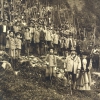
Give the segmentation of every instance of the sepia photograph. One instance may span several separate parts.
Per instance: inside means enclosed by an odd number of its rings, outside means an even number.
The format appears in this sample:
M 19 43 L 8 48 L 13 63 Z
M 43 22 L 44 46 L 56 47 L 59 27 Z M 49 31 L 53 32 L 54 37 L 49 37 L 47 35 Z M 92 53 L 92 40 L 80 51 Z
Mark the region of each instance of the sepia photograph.
M 100 0 L 0 0 L 0 100 L 100 100 Z

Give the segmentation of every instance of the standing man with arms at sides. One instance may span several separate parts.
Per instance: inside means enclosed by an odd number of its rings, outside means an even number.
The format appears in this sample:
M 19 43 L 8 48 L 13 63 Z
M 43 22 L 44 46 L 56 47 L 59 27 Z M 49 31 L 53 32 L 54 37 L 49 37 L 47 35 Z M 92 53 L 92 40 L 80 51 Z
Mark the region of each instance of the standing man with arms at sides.
M 0 49 L 4 48 L 3 47 L 2 45 L 4 40 L 3 39 L 3 30 L 2 19 L 0 19 Z
M 50 80 L 51 78 L 56 77 L 56 72 L 57 60 L 56 56 L 54 54 L 54 49 L 55 48 L 51 47 L 49 49 L 49 55 L 48 53 L 44 61 L 47 61 L 48 63 L 46 69 L 46 80 Z
M 2 39 L 0 40 L 3 40 L 2 43 L 3 50 L 5 50 L 6 44 L 6 37 L 8 28 L 7 24 L 7 20 L 4 20 L 2 26 Z
M 25 52 L 27 55 L 28 57 L 29 55 L 29 50 L 30 46 L 31 36 L 30 30 L 27 26 L 26 28 L 26 32 L 24 33 L 24 37 L 25 41 L 24 39 L 25 43 Z
M 45 46 L 45 35 L 46 35 L 43 29 L 43 26 L 41 26 L 40 31 L 40 54 L 41 56 L 45 54 L 44 52 Z
M 40 42 L 40 31 L 39 26 L 35 26 L 34 39 L 35 52 L 35 53 L 38 57 L 40 54 L 39 44 Z
M 75 48 L 71 48 L 71 54 L 66 58 L 65 63 L 65 74 L 68 79 L 70 75 L 71 77 L 72 75 L 72 89 L 75 89 L 76 87 L 76 80 L 78 76 L 76 75 L 79 75 L 81 67 L 81 61 L 79 57 L 77 56 Z

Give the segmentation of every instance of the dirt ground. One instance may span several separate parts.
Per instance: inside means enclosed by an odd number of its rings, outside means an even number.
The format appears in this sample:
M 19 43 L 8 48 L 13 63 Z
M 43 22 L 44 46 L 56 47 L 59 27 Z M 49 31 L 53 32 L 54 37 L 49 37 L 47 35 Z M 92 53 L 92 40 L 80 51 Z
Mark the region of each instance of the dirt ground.
M 0 69 L 0 100 L 100 100 L 100 79 L 97 78 L 93 76 L 92 79 L 96 81 L 96 84 L 93 85 L 91 91 L 82 91 L 74 90 L 72 95 L 70 95 L 70 90 L 69 86 L 64 87 L 64 80 L 56 78 L 53 78 L 52 81 L 46 81 L 45 78 L 45 69 L 37 67 L 32 68 L 34 67 L 28 66 L 27 64 L 25 65 L 20 65 L 20 71 L 18 75 L 17 76 L 12 73 L 8 71 L 3 70 L 1 71 Z M 59 68 L 61 65 L 62 64 L 59 64 Z

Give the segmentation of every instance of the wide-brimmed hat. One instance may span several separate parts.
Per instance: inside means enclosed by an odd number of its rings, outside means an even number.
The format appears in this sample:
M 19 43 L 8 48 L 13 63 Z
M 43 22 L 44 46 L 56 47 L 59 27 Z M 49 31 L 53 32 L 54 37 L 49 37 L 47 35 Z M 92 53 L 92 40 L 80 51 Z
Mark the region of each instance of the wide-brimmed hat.
M 75 51 L 77 50 L 73 47 L 72 46 L 71 51 Z
M 27 28 L 29 32 L 30 30 L 30 28 L 29 27 L 25 27 L 26 30 Z
M 48 48 L 49 52 L 51 48 L 52 49 L 54 50 L 54 46 L 53 48 L 52 46 Z
M 89 55 L 89 52 L 88 51 L 84 51 L 80 54 L 85 55 Z

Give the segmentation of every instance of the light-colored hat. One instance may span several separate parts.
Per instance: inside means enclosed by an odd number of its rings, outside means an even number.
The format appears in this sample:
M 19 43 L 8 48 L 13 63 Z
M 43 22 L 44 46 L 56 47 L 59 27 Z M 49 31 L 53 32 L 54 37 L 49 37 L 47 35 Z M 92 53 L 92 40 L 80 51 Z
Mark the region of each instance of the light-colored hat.
M 73 47 L 72 46 L 71 51 L 75 51 L 77 50 Z

